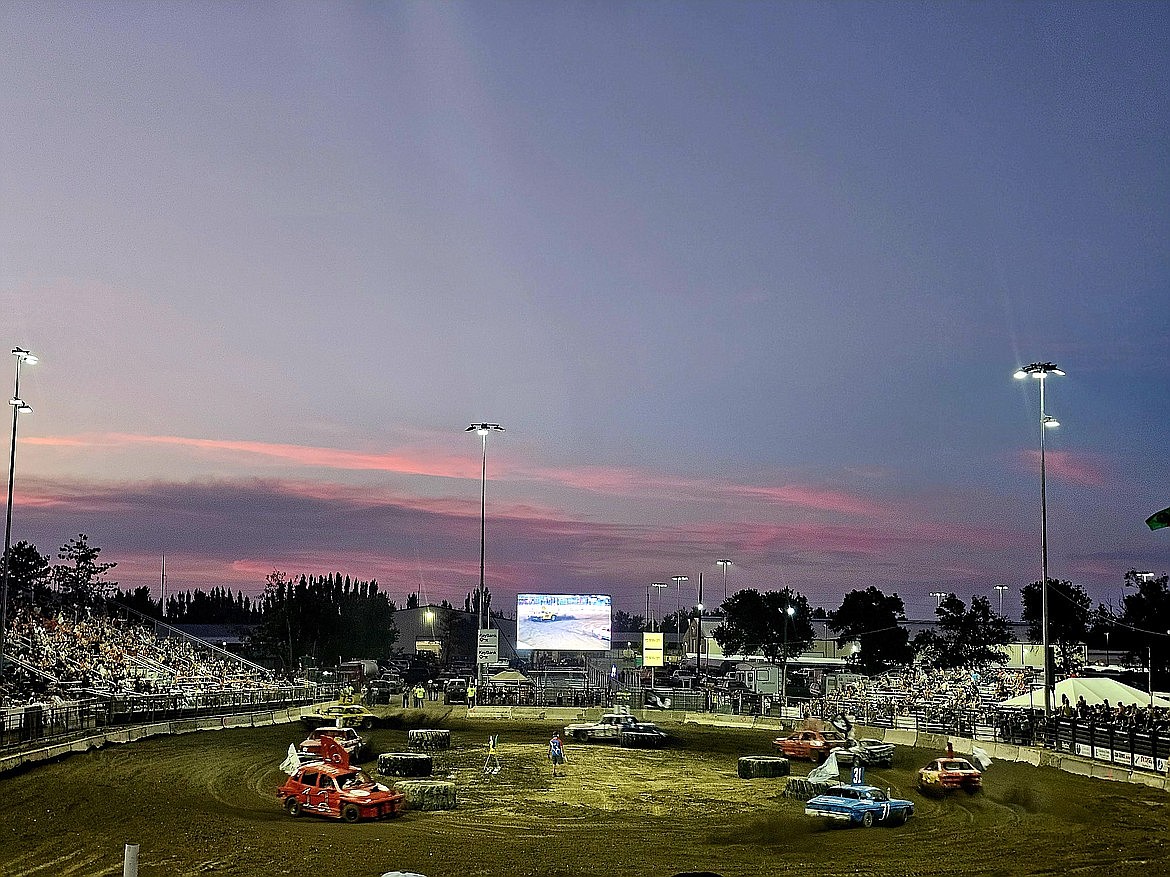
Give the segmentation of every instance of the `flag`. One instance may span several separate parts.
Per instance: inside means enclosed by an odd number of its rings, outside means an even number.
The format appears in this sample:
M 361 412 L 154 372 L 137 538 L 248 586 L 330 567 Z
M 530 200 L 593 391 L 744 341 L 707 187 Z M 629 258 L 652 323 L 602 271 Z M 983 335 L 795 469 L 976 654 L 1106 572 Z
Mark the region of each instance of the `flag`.
M 280 769 L 287 774 L 292 775 L 300 765 L 300 759 L 295 745 L 289 744 L 288 755 L 284 762 L 280 765 Z
M 1146 519 L 1146 523 L 1151 530 L 1155 530 L 1170 527 L 1170 508 L 1166 508 L 1152 515 Z

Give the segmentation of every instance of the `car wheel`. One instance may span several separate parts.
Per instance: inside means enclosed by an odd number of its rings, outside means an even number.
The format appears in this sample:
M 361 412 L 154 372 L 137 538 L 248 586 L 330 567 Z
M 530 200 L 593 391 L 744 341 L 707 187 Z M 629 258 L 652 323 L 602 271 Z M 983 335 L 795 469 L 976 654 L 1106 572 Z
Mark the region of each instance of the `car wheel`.
M 888 824 L 895 826 L 901 826 L 906 820 L 905 814 L 900 811 L 891 813 L 887 820 Z
M 576 740 L 583 741 L 587 739 L 588 735 L 586 731 L 582 730 L 574 731 L 573 735 Z
M 341 814 L 343 820 L 348 823 L 355 823 L 359 821 L 360 817 L 360 811 L 357 805 L 353 804 L 347 804 L 342 807 Z
M 302 807 L 300 802 L 295 796 L 290 796 L 285 799 L 284 806 L 285 809 L 288 814 L 293 817 L 299 817 L 302 813 Z
M 863 828 L 872 828 L 874 821 L 874 815 L 872 811 L 867 811 L 862 815 L 861 824 Z
M 364 730 L 370 730 L 373 726 L 373 719 L 369 717 L 365 717 L 361 722 L 360 727 Z

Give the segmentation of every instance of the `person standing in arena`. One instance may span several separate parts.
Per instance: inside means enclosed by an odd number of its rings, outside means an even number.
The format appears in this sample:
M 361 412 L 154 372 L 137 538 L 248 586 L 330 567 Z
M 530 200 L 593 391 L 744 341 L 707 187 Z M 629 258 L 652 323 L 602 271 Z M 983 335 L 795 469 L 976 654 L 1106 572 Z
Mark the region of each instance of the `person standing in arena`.
M 561 741 L 558 734 L 554 734 L 550 741 L 549 748 L 548 757 L 552 764 L 552 773 L 553 777 L 566 775 L 563 773 L 558 773 L 558 769 L 562 767 L 566 762 L 565 752 Z

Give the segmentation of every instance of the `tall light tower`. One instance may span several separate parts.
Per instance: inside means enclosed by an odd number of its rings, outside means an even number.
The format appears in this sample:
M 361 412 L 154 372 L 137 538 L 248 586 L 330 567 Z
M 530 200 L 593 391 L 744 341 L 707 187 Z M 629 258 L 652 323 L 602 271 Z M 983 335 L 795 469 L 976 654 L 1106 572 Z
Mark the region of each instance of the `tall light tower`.
M 679 651 L 680 665 L 682 662 L 681 614 L 681 583 L 684 581 L 689 581 L 689 577 L 684 575 L 671 576 L 676 585 L 676 635 Z
M 994 584 L 994 590 L 998 592 L 999 602 L 999 614 L 1003 616 L 1003 596 L 1005 591 L 1009 590 L 1009 586 L 1005 584 Z
M 1025 380 L 1031 377 L 1039 382 L 1040 474 L 1042 541 L 1041 621 L 1042 635 L 1042 655 L 1044 671 L 1044 708 L 1046 720 L 1051 714 L 1052 679 L 1049 650 L 1048 587 L 1048 557 L 1045 470 L 1045 434 L 1048 429 L 1059 427 L 1059 421 L 1047 415 L 1045 409 L 1045 385 L 1048 374 L 1064 376 L 1065 372 L 1051 362 L 1036 362 L 1023 367 L 1014 373 L 1014 379 Z
M 723 578 L 723 593 L 722 595 L 724 603 L 727 599 L 728 594 L 727 587 L 727 568 L 734 563 L 729 559 L 720 559 L 715 562 L 722 568 Z
M 651 585 L 657 592 L 656 599 L 656 616 L 654 630 L 660 630 L 661 610 L 661 594 L 662 590 L 668 587 L 667 582 L 652 582 Z
M 500 424 L 490 423 L 473 423 L 464 431 L 469 432 L 475 431 L 481 438 L 482 443 L 481 492 L 481 530 L 480 563 L 479 598 L 477 610 L 477 623 L 480 630 L 490 627 L 490 615 L 486 603 L 485 574 L 486 520 L 486 450 L 488 434 L 494 432 L 503 432 L 504 428 Z
M 941 607 L 941 602 L 949 595 L 945 592 L 937 591 L 935 592 L 931 592 L 930 596 L 936 598 L 936 608 Z
M 27 350 L 17 347 L 11 351 L 16 360 L 15 373 L 15 387 L 13 396 L 9 403 L 12 407 L 12 420 L 10 453 L 3 560 L 4 564 L 2 583 L 0 587 L 0 676 L 4 667 L 4 651 L 6 644 L 7 609 L 10 569 L 11 529 L 18 418 L 21 413 L 31 413 L 32 408 L 20 398 L 20 372 L 22 364 L 33 365 L 38 362 L 37 357 Z
M 795 609 L 792 605 L 788 605 L 785 609 L 785 615 L 783 619 L 783 647 L 782 652 L 783 660 L 783 664 L 781 686 L 781 703 L 782 709 L 787 709 L 787 699 L 786 692 L 788 655 L 787 651 L 788 633 L 788 625 L 792 619 L 795 613 Z

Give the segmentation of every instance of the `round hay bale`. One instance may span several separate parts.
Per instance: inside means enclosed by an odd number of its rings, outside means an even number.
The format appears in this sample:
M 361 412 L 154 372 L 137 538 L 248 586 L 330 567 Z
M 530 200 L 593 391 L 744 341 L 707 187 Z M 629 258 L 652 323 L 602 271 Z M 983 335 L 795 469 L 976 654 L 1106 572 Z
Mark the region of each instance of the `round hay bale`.
M 450 730 L 430 729 L 413 729 L 408 731 L 408 742 L 411 747 L 429 751 L 450 749 L 451 743 L 451 734 Z
M 623 731 L 619 737 L 620 746 L 626 748 L 661 748 L 666 744 L 666 739 L 662 734 L 631 731 Z
M 782 794 L 784 797 L 802 801 L 807 801 L 827 791 L 831 783 L 813 782 L 803 777 L 791 777 L 788 782 Z
M 405 794 L 405 808 L 426 811 L 455 809 L 457 805 L 456 787 L 454 782 L 429 779 L 407 779 L 394 782 L 395 790 Z
M 738 777 L 748 779 L 788 776 L 790 772 L 790 763 L 787 758 L 778 756 L 745 756 L 738 759 Z
M 433 765 L 432 755 L 418 753 L 383 753 L 378 756 L 378 773 L 385 776 L 406 777 L 427 777 L 431 776 Z

